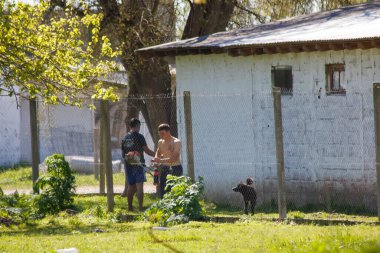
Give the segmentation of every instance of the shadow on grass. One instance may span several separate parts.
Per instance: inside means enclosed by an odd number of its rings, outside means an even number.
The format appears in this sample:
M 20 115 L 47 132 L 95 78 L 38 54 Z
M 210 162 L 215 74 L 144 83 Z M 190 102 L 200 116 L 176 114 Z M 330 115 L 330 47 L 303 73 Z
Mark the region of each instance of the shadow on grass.
M 55 235 L 71 235 L 75 236 L 77 234 L 87 234 L 106 233 L 110 231 L 115 232 L 130 232 L 148 230 L 148 227 L 135 227 L 132 223 L 129 225 L 126 223 L 124 223 L 122 228 L 114 224 L 110 225 L 104 224 L 85 224 L 75 226 L 69 225 L 49 225 L 44 226 L 34 225 L 26 225 L 25 227 L 21 228 L 10 229 L 1 231 L 2 235 L 7 236 L 16 236 L 18 235 L 23 236 L 27 235 L 28 236 Z
M 331 212 L 327 210 L 324 205 L 318 205 L 310 204 L 302 206 L 297 206 L 293 203 L 289 202 L 287 205 L 287 212 L 301 212 L 306 214 L 311 213 L 324 212 L 329 213 L 333 213 L 345 215 L 354 215 L 363 216 L 376 217 L 377 216 L 376 212 L 367 210 L 365 207 L 361 207 L 345 205 L 332 205 Z M 243 206 L 239 207 L 230 205 L 216 204 L 212 202 L 205 202 L 205 208 L 207 213 L 211 215 L 219 214 L 224 215 L 244 215 L 243 210 Z M 276 202 L 273 200 L 270 202 L 264 203 L 261 205 L 255 207 L 255 213 L 272 214 L 278 214 L 278 207 Z
M 107 202 L 106 195 L 101 195 L 98 194 L 94 195 L 78 195 L 74 197 L 74 203 L 75 207 L 73 209 L 80 212 L 97 206 L 101 206 L 105 208 L 107 207 Z M 144 203 L 143 205 L 145 209 L 149 207 L 154 203 L 160 199 L 155 195 L 157 194 L 149 193 L 148 194 L 144 194 Z M 127 210 L 128 208 L 127 202 L 127 198 L 125 197 L 120 197 L 120 195 L 115 195 L 114 199 L 115 201 L 115 207 L 120 209 Z M 138 203 L 136 197 L 134 197 L 133 204 L 135 208 L 135 210 L 137 210 Z M 138 213 L 137 211 L 133 212 L 130 213 Z
M 128 232 L 145 230 L 150 229 L 150 225 L 146 223 L 136 226 L 136 221 L 141 220 L 142 212 L 131 212 L 127 211 L 127 199 L 119 196 L 115 196 L 115 212 L 111 214 L 107 212 L 107 201 L 106 196 L 74 196 L 74 209 L 79 213 L 76 215 L 69 215 L 63 212 L 55 216 L 50 216 L 30 224 L 12 227 L 0 231 L 4 235 L 14 236 L 21 235 L 66 235 L 85 234 L 101 232 L 118 231 Z M 338 222 L 347 221 L 347 225 L 362 223 L 374 222 L 376 215 L 361 208 L 342 206 L 334 207 L 335 213 L 325 213 L 324 206 L 313 205 L 309 205 L 302 207 L 296 207 L 290 203 L 288 205 L 288 215 L 289 219 L 284 222 L 293 222 L 301 224 L 332 225 L 341 224 Z M 240 220 L 273 221 L 277 221 L 277 206 L 275 202 L 271 201 L 272 202 L 257 206 L 255 216 L 248 216 L 243 213 L 242 207 L 215 204 L 211 202 L 204 202 L 205 212 L 205 216 L 202 221 L 208 222 L 227 223 L 233 223 Z M 144 199 L 144 207 L 147 208 L 158 200 L 155 194 L 145 194 Z M 137 200 L 135 199 L 134 206 L 137 207 Z M 100 209 L 100 215 L 97 214 L 98 209 Z M 361 216 L 359 215 L 368 215 L 369 217 Z

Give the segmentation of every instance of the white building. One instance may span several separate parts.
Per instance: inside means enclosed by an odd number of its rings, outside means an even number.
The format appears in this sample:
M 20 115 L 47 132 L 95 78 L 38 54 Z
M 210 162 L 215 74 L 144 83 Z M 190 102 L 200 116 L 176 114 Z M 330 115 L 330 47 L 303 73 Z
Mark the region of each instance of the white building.
M 48 156 L 54 153 L 62 153 L 66 155 L 88 156 L 92 156 L 93 152 L 93 148 L 92 144 L 94 124 L 94 112 L 85 107 L 80 109 L 75 107 L 62 105 L 52 106 L 44 105 L 42 102 L 38 104 L 38 119 L 40 158 L 41 162 Z M 29 117 L 29 100 L 19 98 L 19 107 L 17 107 L 17 103 L 14 97 L 1 96 L 0 99 L 0 166 L 11 166 L 21 164 L 31 164 L 31 158 L 30 125 Z
M 230 188 L 248 176 L 253 176 L 259 193 L 259 203 L 266 203 L 277 199 L 276 152 L 275 148 L 272 85 L 287 89 L 282 97 L 287 200 L 297 205 L 316 204 L 325 204 L 330 201 L 334 205 L 361 206 L 374 210 L 376 206 L 376 183 L 373 99 L 372 92 L 373 84 L 380 81 L 380 2 L 374 2 L 280 21 L 244 29 L 218 33 L 207 36 L 160 45 L 140 50 L 145 56 L 165 56 L 175 63 L 177 74 L 177 95 L 181 97 L 184 91 L 191 91 L 195 169 L 196 176 L 204 176 L 207 196 L 218 202 L 233 203 L 241 200 Z M 185 133 L 183 99 L 178 99 L 177 110 L 180 137 L 183 141 L 182 159 L 186 166 L 186 137 Z
M 57 105 L 45 105 L 41 100 L 37 105 L 40 160 L 42 163 L 46 157 L 54 153 L 61 153 L 67 156 L 73 156 L 79 159 L 79 164 L 82 160 L 86 163 L 94 157 L 94 129 L 99 128 L 98 124 L 99 118 L 98 112 L 89 109 L 85 105 L 81 108 L 71 106 Z M 23 98 L 19 98 L 18 105 L 15 97 L 9 97 L 5 95 L 0 96 L 0 166 L 12 166 L 22 164 L 31 164 L 31 158 L 30 124 L 29 115 L 29 101 Z M 126 129 L 124 121 L 126 116 L 126 101 L 124 100 L 119 103 L 113 103 L 110 109 L 113 146 L 113 156 L 114 160 L 119 160 L 121 155 L 120 148 L 121 138 L 126 134 Z M 125 72 L 117 72 L 107 77 L 104 81 L 114 84 L 118 84 L 122 87 L 121 91 L 127 92 L 127 77 Z M 148 143 L 152 147 L 154 146 L 147 129 L 146 125 L 143 120 L 142 133 L 146 135 Z

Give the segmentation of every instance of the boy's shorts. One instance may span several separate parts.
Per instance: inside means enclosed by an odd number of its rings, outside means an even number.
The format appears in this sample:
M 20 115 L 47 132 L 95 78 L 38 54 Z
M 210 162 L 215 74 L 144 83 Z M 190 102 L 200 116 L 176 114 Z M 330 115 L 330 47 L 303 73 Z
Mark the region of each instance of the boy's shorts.
M 126 167 L 126 172 L 128 184 L 130 185 L 134 185 L 138 183 L 142 183 L 146 181 L 145 171 L 142 165 L 134 165 L 126 164 L 125 169 Z

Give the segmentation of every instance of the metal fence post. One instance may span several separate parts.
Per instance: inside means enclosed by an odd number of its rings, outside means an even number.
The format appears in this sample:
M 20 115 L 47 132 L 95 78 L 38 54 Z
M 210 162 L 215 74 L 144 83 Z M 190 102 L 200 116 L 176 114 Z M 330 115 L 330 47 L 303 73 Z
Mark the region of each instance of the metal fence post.
M 276 147 L 277 170 L 278 186 L 278 210 L 280 219 L 285 219 L 287 215 L 285 184 L 284 158 L 283 135 L 282 117 L 281 98 L 281 89 L 278 87 L 272 87 L 274 110 L 275 131 Z
M 374 84 L 373 85 L 373 92 L 374 108 L 374 112 L 375 134 L 375 142 L 376 158 L 376 162 L 377 184 L 377 202 L 378 218 L 380 222 L 380 83 L 376 83 Z
M 185 120 L 186 136 L 186 142 L 187 162 L 187 168 L 189 177 L 193 180 L 195 180 L 194 162 L 193 145 L 192 123 L 191 99 L 191 96 L 190 91 L 184 91 L 184 116 Z
M 107 197 L 108 211 L 112 212 L 114 208 L 114 203 L 113 182 L 112 159 L 112 152 L 110 126 L 109 102 L 105 100 L 101 100 L 100 105 L 101 123 L 101 129 L 104 149 L 103 147 L 103 156 L 104 164 L 106 175 Z
M 39 144 L 38 125 L 37 114 L 37 102 L 35 98 L 29 100 L 30 125 L 31 137 L 31 141 L 32 163 L 32 172 L 33 188 L 33 192 L 35 193 L 39 193 L 38 189 L 34 186 L 39 176 L 39 165 L 40 161 Z

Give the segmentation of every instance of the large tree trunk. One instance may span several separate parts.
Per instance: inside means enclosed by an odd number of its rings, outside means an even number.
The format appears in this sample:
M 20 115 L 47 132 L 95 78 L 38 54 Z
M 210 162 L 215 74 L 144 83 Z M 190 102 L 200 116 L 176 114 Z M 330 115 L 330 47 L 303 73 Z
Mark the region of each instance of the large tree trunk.
M 136 87 L 136 94 L 130 94 L 131 97 L 137 97 L 147 95 L 147 97 L 142 100 L 140 110 L 146 122 L 152 136 L 153 140 L 157 143 L 159 137 L 158 136 L 157 128 L 160 123 L 171 123 L 171 109 L 173 105 L 170 96 L 170 85 L 171 83 L 168 65 L 160 59 L 146 61 L 147 67 L 143 69 L 132 69 L 129 73 L 129 80 L 131 87 Z
M 143 59 L 135 53 L 135 50 L 147 46 L 167 42 L 173 40 L 175 35 L 174 16 L 174 8 L 173 1 L 167 1 L 160 3 L 159 0 L 150 1 L 132 0 L 125 0 L 119 5 L 117 1 L 99 0 L 99 2 L 104 14 L 104 20 L 103 22 L 104 32 L 117 40 L 122 47 L 122 54 L 121 61 L 128 73 L 129 81 L 129 93 L 127 103 L 128 111 L 126 121 L 133 117 L 138 116 L 139 111 L 143 115 L 154 142 L 157 143 L 158 139 L 157 126 L 162 123 L 171 123 L 176 122 L 175 117 L 177 116 L 171 114 L 173 103 L 169 97 L 171 93 L 171 79 L 168 64 L 161 59 Z M 141 98 L 140 101 L 136 98 Z
M 128 73 L 130 89 L 128 103 L 128 108 L 132 107 L 136 108 L 136 99 L 132 98 L 147 96 L 141 102 L 136 109 L 128 109 L 127 119 L 135 117 L 138 112 L 142 112 L 155 144 L 158 140 L 157 126 L 162 123 L 168 123 L 172 125 L 172 134 L 177 136 L 176 115 L 176 99 L 171 97 L 175 94 L 175 85 L 172 86 L 172 77 L 170 73 L 168 64 L 161 59 L 143 59 L 135 53 L 137 49 L 174 40 L 175 30 L 175 14 L 172 0 L 163 1 L 125 0 L 120 4 L 115 0 L 98 0 L 104 14 L 103 26 L 105 33 L 109 35 L 121 45 L 123 53 L 121 59 L 124 66 Z M 183 36 L 183 38 L 187 38 L 209 34 L 216 32 L 223 31 L 227 25 L 234 9 L 234 1 L 226 0 L 208 0 L 206 5 L 192 5 Z
M 191 4 L 191 8 L 185 27 L 182 37 L 184 39 L 206 35 L 207 35 L 225 30 L 231 18 L 236 2 L 235 0 L 207 0 L 205 4 Z

